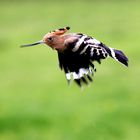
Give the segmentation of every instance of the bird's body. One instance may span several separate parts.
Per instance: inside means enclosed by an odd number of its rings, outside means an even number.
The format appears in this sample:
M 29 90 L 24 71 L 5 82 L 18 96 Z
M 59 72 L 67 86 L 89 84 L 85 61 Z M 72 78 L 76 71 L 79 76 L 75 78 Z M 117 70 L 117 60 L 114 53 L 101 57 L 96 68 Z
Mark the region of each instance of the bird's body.
M 128 59 L 124 54 L 122 51 L 111 48 L 108 47 L 101 42 L 97 40 L 96 39 L 81 33 L 74 33 L 64 34 L 71 28 L 67 27 L 66 27 L 50 32 L 44 36 L 43 40 L 40 41 L 36 43 L 27 45 L 23 45 L 23 47 L 26 46 L 31 46 L 39 44 L 44 43 L 54 49 L 58 52 L 59 65 L 61 69 L 65 72 L 67 80 L 69 81 L 72 79 L 74 79 L 76 83 L 80 86 L 82 86 L 82 82 L 83 83 L 87 84 L 92 81 L 92 77 L 96 69 L 93 63 L 95 61 L 101 63 L 101 59 L 106 59 L 108 55 L 109 56 L 123 64 L 127 66 L 128 66 Z

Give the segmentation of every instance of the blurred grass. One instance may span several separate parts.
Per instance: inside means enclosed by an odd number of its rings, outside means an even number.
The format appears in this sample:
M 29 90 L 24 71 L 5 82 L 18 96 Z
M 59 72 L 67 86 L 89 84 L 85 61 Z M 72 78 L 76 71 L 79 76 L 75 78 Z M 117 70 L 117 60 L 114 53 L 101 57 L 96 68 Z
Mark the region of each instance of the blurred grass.
M 138 140 L 140 137 L 140 95 L 139 77 L 140 67 L 139 63 L 140 55 L 139 39 L 140 35 L 140 14 L 139 1 L 91 1 L 82 1 L 77 1 L 11 1 L 0 1 L 0 140 L 85 140 L 89 140 L 93 139 L 98 140 Z M 41 45 L 34 47 L 21 49 L 18 45 L 29 43 L 40 40 L 45 33 L 51 30 L 68 25 L 71 26 L 71 32 L 82 32 L 89 35 L 94 36 L 108 45 L 114 48 L 121 49 L 127 54 L 130 60 L 130 65 L 128 69 L 119 64 L 111 59 L 103 61 L 101 65 L 96 64 L 97 72 L 94 77 L 94 81 L 89 87 L 85 87 L 82 92 L 74 83 L 68 88 L 64 74 L 58 68 L 57 54 L 49 48 Z

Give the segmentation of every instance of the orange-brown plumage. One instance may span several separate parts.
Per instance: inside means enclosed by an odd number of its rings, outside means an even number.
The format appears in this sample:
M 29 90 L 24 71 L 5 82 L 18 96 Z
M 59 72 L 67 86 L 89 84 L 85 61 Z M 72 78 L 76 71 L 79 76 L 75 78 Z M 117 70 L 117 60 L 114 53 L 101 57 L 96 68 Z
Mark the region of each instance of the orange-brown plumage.
M 65 48 L 64 43 L 64 39 L 62 35 L 58 35 L 51 33 L 47 33 L 49 34 L 46 34 L 43 38 L 44 43 L 52 48 L 52 49 L 59 50 L 63 51 Z
M 51 48 L 56 50 L 60 52 L 62 52 L 66 50 L 67 48 L 67 44 L 69 44 L 69 43 L 74 41 L 78 38 L 70 34 L 66 34 L 65 36 L 65 33 L 70 29 L 69 27 L 65 27 L 65 28 L 58 29 L 54 31 L 47 33 L 43 38 L 43 42 L 47 45 L 51 47 Z

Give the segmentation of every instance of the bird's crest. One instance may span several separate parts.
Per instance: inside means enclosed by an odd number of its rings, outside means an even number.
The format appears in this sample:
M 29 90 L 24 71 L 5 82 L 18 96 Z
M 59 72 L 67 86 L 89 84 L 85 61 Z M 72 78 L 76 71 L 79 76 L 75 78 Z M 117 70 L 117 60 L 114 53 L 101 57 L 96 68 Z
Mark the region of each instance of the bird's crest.
M 55 31 L 50 31 L 49 34 L 60 35 L 62 35 L 67 32 L 67 31 L 71 28 L 67 26 L 67 27 L 62 28 L 54 30 Z

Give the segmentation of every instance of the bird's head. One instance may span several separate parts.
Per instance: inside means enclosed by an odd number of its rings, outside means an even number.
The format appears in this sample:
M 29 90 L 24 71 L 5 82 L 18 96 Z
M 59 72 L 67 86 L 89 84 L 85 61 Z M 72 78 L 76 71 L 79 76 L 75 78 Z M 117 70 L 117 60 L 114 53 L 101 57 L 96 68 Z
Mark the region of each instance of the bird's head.
M 65 28 L 61 28 L 50 32 L 45 35 L 42 40 L 31 44 L 21 45 L 21 47 L 25 47 L 34 46 L 40 44 L 45 44 L 49 46 L 54 49 L 57 49 L 57 45 L 59 48 L 59 43 L 60 45 L 63 41 L 63 39 L 61 37 L 63 34 L 67 32 L 70 28 L 71 27 L 63 27 Z

